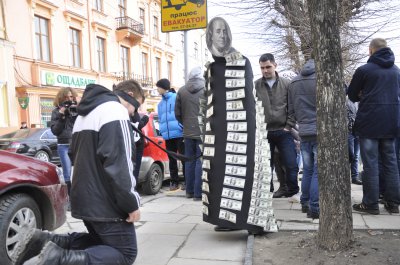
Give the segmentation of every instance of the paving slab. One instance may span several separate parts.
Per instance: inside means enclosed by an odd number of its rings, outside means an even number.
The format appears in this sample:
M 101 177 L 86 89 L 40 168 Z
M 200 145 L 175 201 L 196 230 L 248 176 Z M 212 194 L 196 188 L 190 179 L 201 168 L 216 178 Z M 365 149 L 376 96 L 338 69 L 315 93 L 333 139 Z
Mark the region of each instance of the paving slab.
M 241 231 L 223 232 L 217 233 L 213 231 L 199 230 L 194 229 L 185 243 L 179 251 L 176 257 L 179 258 L 206 260 L 226 261 L 235 262 L 243 262 L 246 248 L 246 243 L 248 235 L 247 231 Z
M 180 214 L 164 213 L 160 213 L 148 212 L 147 210 L 143 210 L 142 212 L 141 210 L 141 217 L 140 221 L 145 222 L 157 222 L 170 223 L 174 223 L 178 222 L 186 217 L 188 215 Z
M 168 264 L 169 265 L 240 265 L 244 264 L 242 262 L 226 261 L 205 260 L 194 259 L 172 258 Z
M 144 204 L 140 209 L 142 211 L 160 213 L 169 213 L 176 209 L 176 208 L 180 207 L 180 204 L 178 204 L 172 201 L 167 201 L 165 202 L 158 199 L 148 203 Z
M 170 235 L 187 236 L 193 229 L 195 225 L 196 224 L 182 223 L 172 223 L 152 222 L 148 222 L 136 230 L 138 235 L 139 234 L 151 234 L 166 235 Z
M 292 221 L 300 221 L 304 222 L 311 221 L 311 219 L 309 218 L 307 218 L 306 213 L 302 213 L 301 210 L 285 210 L 275 209 L 274 212 L 275 217 L 277 220 Z
M 373 229 L 392 230 L 400 230 L 400 216 L 399 214 L 393 215 L 384 215 L 380 214 L 382 215 L 364 215 L 361 217 L 365 220 L 366 225 L 369 229 Z
M 197 202 L 194 204 L 183 204 L 171 211 L 171 213 L 178 214 L 182 214 L 198 216 L 202 216 L 202 202 Z
M 190 215 L 192 216 L 188 216 L 180 220 L 179 223 L 192 223 L 199 224 L 203 223 L 203 221 L 202 216 L 199 216 L 195 215 L 197 216 Z
M 357 213 L 354 213 L 353 211 L 353 229 L 366 229 L 367 227 L 365 222 L 364 219 L 363 219 L 361 214 Z
M 280 209 L 288 210 L 292 209 L 293 205 L 293 203 L 290 203 L 288 200 L 288 198 L 279 198 L 277 199 L 273 199 L 273 209 L 277 209 L 282 210 Z M 299 209 L 301 209 L 301 206 L 299 206 Z
M 164 265 L 168 264 L 169 260 L 173 257 L 176 251 L 184 242 L 186 238 L 186 235 L 180 236 L 175 235 L 145 234 L 145 235 L 138 233 L 138 255 L 134 265 Z

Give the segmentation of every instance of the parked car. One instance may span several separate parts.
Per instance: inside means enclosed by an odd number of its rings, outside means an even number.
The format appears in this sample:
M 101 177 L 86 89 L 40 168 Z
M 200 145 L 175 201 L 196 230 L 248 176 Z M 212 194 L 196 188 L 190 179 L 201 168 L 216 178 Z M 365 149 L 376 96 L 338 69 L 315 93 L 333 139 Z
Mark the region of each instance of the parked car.
M 55 135 L 51 132 L 50 128 L 29 128 L 27 129 L 20 129 L 16 131 L 0 136 L 0 150 L 4 150 L 25 155 L 37 158 L 37 159 L 49 162 L 56 164 L 60 164 L 60 160 L 59 156 L 57 152 L 57 139 Z
M 153 195 L 158 193 L 162 186 L 162 183 L 165 178 L 169 177 L 170 174 L 169 169 L 169 160 L 167 154 L 145 138 L 145 144 L 139 176 L 139 185 L 141 185 L 142 189 L 145 194 Z M 159 145 L 164 148 L 166 148 L 165 141 L 162 137 L 160 131 L 159 133 L 158 116 L 156 113 L 149 113 L 149 120 L 145 127 L 142 130 L 143 133 L 152 140 Z
M 10 258 L 13 252 L 18 248 L 22 234 L 28 229 L 37 228 L 47 230 L 53 230 L 61 226 L 66 221 L 67 199 L 67 187 L 63 180 L 62 171 L 56 165 L 26 156 L 0 150 L 0 246 L 0 265 L 11 265 L 12 263 Z

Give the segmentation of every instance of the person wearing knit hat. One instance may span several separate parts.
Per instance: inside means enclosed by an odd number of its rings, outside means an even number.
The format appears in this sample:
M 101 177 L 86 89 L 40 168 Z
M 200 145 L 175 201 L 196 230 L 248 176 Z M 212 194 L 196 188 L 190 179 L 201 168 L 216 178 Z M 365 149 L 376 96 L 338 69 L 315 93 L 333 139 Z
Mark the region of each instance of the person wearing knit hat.
M 184 149 L 183 136 L 183 126 L 176 118 L 175 113 L 175 109 L 176 95 L 175 90 L 171 89 L 170 85 L 170 81 L 164 78 L 159 80 L 156 84 L 158 92 L 162 97 L 162 98 L 158 105 L 158 112 L 159 130 L 162 136 L 166 143 L 166 149 L 173 152 L 177 152 L 181 154 L 185 153 Z M 170 177 L 171 175 L 170 189 L 171 191 L 179 189 L 179 184 L 178 167 L 177 160 L 168 154 L 169 161 Z M 183 173 L 185 176 L 185 167 L 183 162 Z

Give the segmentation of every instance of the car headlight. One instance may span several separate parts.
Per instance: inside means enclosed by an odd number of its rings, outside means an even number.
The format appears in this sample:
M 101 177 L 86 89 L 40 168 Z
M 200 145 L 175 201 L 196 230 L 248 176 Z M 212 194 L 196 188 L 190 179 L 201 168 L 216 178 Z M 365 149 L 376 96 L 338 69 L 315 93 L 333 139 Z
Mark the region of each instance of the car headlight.
M 63 174 L 62 168 L 60 167 L 56 167 L 56 171 L 60 182 L 61 184 L 65 184 Z

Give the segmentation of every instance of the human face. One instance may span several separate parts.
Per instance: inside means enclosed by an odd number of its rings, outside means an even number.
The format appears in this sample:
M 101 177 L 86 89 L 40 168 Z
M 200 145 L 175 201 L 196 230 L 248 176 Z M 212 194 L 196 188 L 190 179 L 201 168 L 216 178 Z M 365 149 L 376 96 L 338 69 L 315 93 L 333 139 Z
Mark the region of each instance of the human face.
M 267 79 L 271 79 L 275 78 L 276 75 L 275 72 L 277 64 L 268 60 L 269 61 L 263 62 L 259 62 L 261 71 L 264 78 Z
M 70 91 L 67 95 L 65 100 L 69 100 L 73 101 L 74 99 L 74 98 L 71 92 Z
M 157 90 L 160 95 L 162 95 L 166 93 L 168 91 L 159 87 L 157 87 Z
M 218 50 L 222 50 L 225 48 L 227 41 L 227 34 L 226 27 L 224 22 L 220 20 L 216 20 L 214 23 L 213 27 L 212 38 L 212 43 Z

